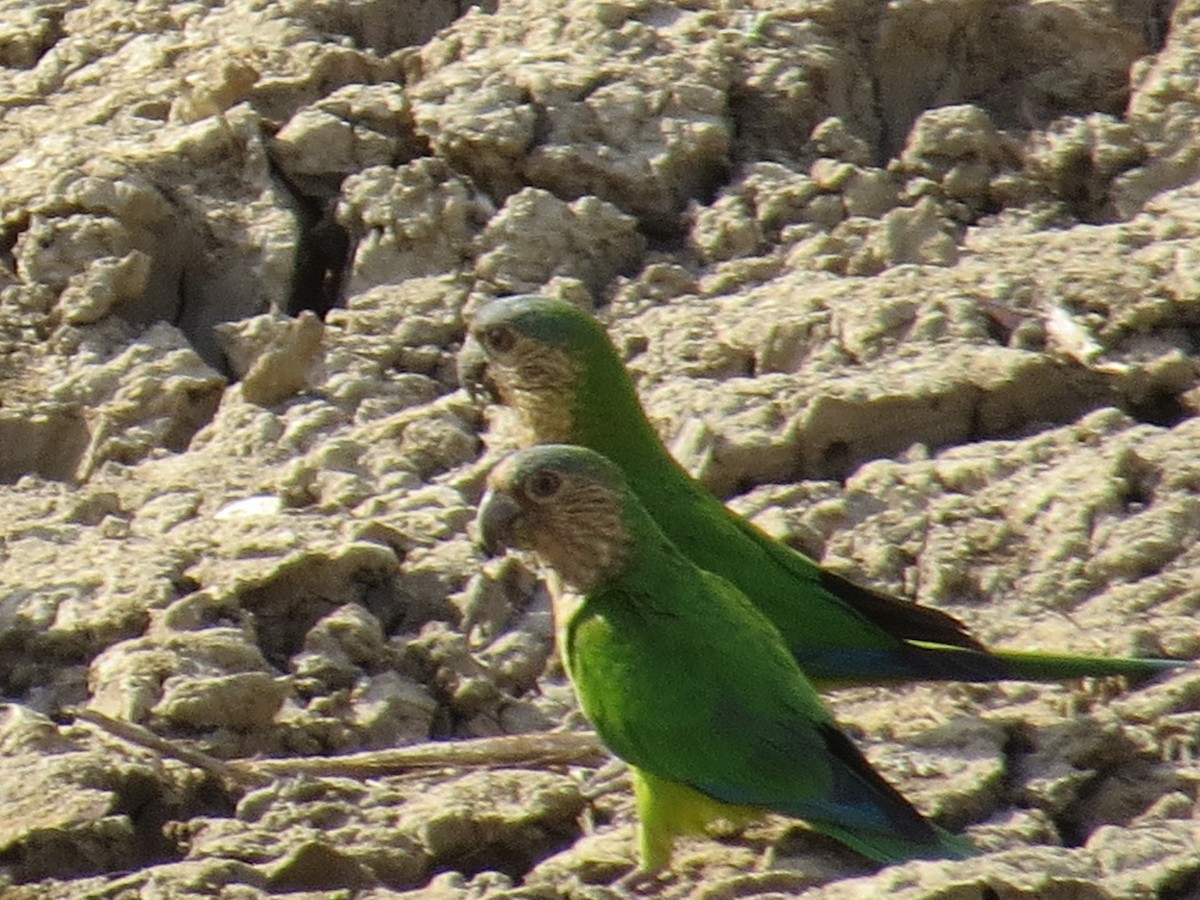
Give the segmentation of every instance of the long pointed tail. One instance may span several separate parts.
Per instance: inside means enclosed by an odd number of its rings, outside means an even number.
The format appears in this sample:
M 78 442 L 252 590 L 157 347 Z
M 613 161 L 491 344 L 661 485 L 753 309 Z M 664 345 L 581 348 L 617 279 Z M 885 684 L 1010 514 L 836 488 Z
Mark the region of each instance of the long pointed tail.
M 919 649 L 935 680 L 991 681 L 998 680 L 1063 681 L 1088 677 L 1122 676 L 1134 683 L 1146 681 L 1163 673 L 1196 665 L 1192 660 L 1065 655 L 1033 651 L 992 650 L 984 653 L 967 649 L 911 640 L 910 645 Z
M 1195 665 L 1192 661 L 1167 659 L 1137 658 L 1111 658 L 1087 656 L 1073 656 L 1021 651 L 992 651 L 994 655 L 1003 661 L 1014 679 L 1040 681 L 1068 680 L 1085 677 L 1122 676 L 1135 683 L 1147 680 L 1162 673 Z

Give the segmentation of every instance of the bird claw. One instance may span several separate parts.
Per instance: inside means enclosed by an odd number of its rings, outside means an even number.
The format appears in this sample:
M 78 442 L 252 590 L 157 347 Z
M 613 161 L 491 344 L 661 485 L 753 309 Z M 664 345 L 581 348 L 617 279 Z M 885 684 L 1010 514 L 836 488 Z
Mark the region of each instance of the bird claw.
M 612 884 L 618 892 L 635 896 L 646 896 L 660 893 L 665 884 L 674 879 L 674 875 L 667 869 L 644 869 L 638 866 Z

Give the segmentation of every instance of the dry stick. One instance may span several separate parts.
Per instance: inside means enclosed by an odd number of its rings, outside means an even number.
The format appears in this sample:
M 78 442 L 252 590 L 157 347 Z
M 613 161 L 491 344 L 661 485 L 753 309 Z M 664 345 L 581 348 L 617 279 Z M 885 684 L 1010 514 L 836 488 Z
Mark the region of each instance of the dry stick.
M 246 788 L 259 787 L 269 782 L 269 776 L 255 774 L 204 753 L 170 741 L 159 736 L 144 727 L 131 722 L 115 719 L 95 711 L 84 709 L 75 709 L 70 712 L 75 718 L 89 723 L 121 739 L 154 751 L 162 756 L 173 758 L 205 771 L 227 785 Z
M 309 775 L 366 778 L 400 774 L 416 769 L 465 768 L 482 768 L 520 765 L 538 767 L 569 765 L 595 767 L 610 759 L 597 738 L 592 733 L 553 732 L 425 743 L 406 747 L 329 757 L 285 758 L 236 762 L 236 767 L 270 776 L 305 774 Z
M 229 785 L 247 789 L 262 786 L 281 776 L 300 775 L 365 778 L 404 774 L 415 769 L 482 768 L 520 765 L 538 767 L 560 765 L 599 766 L 610 758 L 594 734 L 570 732 L 543 733 L 427 743 L 407 747 L 330 757 L 318 757 L 223 761 L 164 739 L 141 726 L 112 718 L 91 710 L 74 710 L 75 717 L 130 742 L 197 767 Z

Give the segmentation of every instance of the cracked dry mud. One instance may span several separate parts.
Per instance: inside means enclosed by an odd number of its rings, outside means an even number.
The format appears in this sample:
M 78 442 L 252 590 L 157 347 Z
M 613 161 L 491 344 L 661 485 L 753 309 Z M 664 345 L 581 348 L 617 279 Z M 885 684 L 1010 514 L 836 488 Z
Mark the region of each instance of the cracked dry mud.
M 632 801 L 619 766 L 511 764 L 372 777 L 301 773 L 238 786 L 72 716 L 87 709 L 225 761 L 329 756 L 444 740 L 584 728 L 555 656 L 546 598 L 536 576 L 515 559 L 483 564 L 467 532 L 486 470 L 510 442 L 507 416 L 475 407 L 454 380 L 465 315 L 493 295 L 538 291 L 595 306 L 626 355 L 654 424 L 687 468 L 764 528 L 851 577 L 959 616 L 992 645 L 1090 653 L 1200 657 L 1200 7 L 1198 0 L 468 0 L 233 2 L 0 0 L 0 693 L 0 893 L 6 898 L 144 897 L 605 898 L 632 862 Z M 1200 672 L 1187 668 L 1148 685 L 927 685 L 832 692 L 828 701 L 876 766 L 924 811 L 985 848 L 979 859 L 875 868 L 783 819 L 717 841 L 685 843 L 666 896 L 1046 900 L 1180 900 L 1200 896 Z

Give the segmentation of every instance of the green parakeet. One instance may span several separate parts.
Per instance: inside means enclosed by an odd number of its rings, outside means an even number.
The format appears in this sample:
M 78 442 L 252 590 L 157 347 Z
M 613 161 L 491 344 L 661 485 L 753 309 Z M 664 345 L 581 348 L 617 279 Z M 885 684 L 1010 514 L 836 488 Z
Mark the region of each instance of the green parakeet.
M 562 656 L 584 712 L 606 745 L 633 768 L 641 869 L 650 873 L 668 866 L 676 836 L 701 833 L 716 820 L 744 823 L 772 811 L 797 818 L 875 860 L 889 864 L 916 858 L 965 857 L 977 852 L 968 842 L 929 823 L 877 773 L 835 723 L 772 624 L 727 580 L 698 568 L 679 551 L 649 515 L 614 464 L 593 451 L 578 446 L 546 445 L 516 452 L 493 470 L 476 521 L 481 542 L 491 555 L 510 547 L 531 550 L 561 579 L 553 594 Z
M 567 302 L 531 295 L 494 300 L 475 313 L 459 362 L 461 381 L 469 389 L 486 384 L 499 400 L 517 411 L 525 445 L 571 443 L 594 449 L 617 464 L 646 509 L 672 541 L 696 565 L 732 581 L 775 626 L 809 678 L 822 687 L 917 680 L 990 681 L 1006 679 L 1053 680 L 1116 675 L 1138 680 L 1189 663 L 1173 660 L 1089 657 L 987 649 L 953 616 L 867 589 L 823 568 L 803 554 L 774 539 L 732 511 L 696 481 L 669 455 L 641 408 L 633 384 L 605 330 L 593 316 Z

